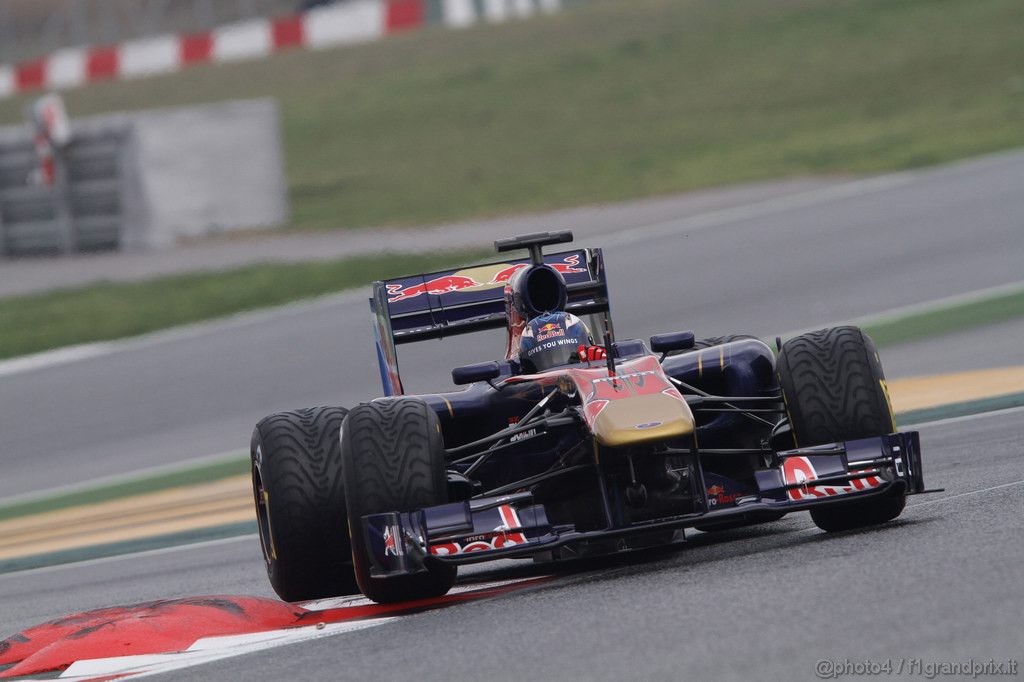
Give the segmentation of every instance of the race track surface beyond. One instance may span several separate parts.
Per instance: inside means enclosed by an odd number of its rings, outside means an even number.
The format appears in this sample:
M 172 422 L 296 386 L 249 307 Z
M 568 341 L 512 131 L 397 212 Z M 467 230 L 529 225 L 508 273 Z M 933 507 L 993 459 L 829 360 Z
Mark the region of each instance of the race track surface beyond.
M 946 492 L 912 498 L 900 520 L 874 529 L 830 535 L 815 530 L 805 512 L 760 527 L 709 534 L 693 533 L 687 542 L 670 549 L 560 566 L 507 561 L 464 571 L 462 580 L 500 580 L 554 574 L 555 580 L 541 588 L 397 619 L 378 626 L 175 672 L 175 679 L 416 680 L 486 679 L 495 681 L 528 679 L 663 680 L 814 679 L 818 660 L 885 663 L 917 659 L 932 663 L 1021 659 L 1020 613 L 1024 605 L 1024 496 L 1022 410 L 1013 410 L 925 425 L 921 430 L 927 483 Z M 256 537 L 222 543 L 0 576 L 1 629 L 5 635 L 69 612 L 151 599 L 206 594 L 272 595 L 263 574 Z
M 658 332 L 692 328 L 699 337 L 735 333 L 774 335 L 1021 280 L 1024 251 L 1020 219 L 1024 212 L 1024 152 L 1001 154 L 939 168 L 847 182 L 794 186 L 790 192 L 731 196 L 734 204 L 724 205 L 720 191 L 702 212 L 692 212 L 699 201 L 658 203 L 656 212 L 642 203 L 609 208 L 597 236 L 579 228 L 582 245 L 605 246 L 616 331 L 620 338 L 643 338 Z M 63 364 L 0 377 L 0 431 L 3 435 L 4 476 L 0 481 L 0 498 L 245 448 L 253 425 L 262 416 L 280 410 L 313 405 L 351 405 L 380 393 L 365 292 L 353 292 L 333 298 L 162 334 Z M 400 357 L 404 380 L 413 392 L 450 388 L 450 367 L 495 358 L 503 347 L 500 331 L 402 347 Z M 509 222 L 519 232 L 565 226 L 563 213 Z M 935 372 L 957 371 L 935 356 Z M 1024 364 L 1020 357 L 1002 364 Z
M 373 627 L 179 671 L 175 678 L 208 679 L 696 679 L 814 679 L 818 661 L 1001 661 L 1020 656 L 1024 584 L 1024 440 L 1019 409 L 922 426 L 926 483 L 947 491 L 912 499 L 900 520 L 871 530 L 826 536 L 802 513 L 765 526 L 712 534 L 693 533 L 682 546 L 637 555 L 558 566 L 508 561 L 467 570 L 461 579 L 504 580 L 555 573 L 555 580 L 538 588 L 397 619 Z M 620 339 L 691 328 L 699 337 L 741 332 L 770 336 L 1023 280 L 1024 154 L 1012 152 L 936 169 L 805 188 L 673 216 L 619 212 L 620 229 L 580 236 L 583 246 L 606 246 L 616 327 Z M 0 376 L 4 468 L 0 498 L 245 448 L 253 423 L 272 411 L 319 404 L 350 405 L 380 392 L 364 291 L 150 337 L 69 362 Z M 0 575 L 0 630 L 4 636 L 71 612 L 149 600 L 215 594 L 271 596 L 255 537 Z M 961 338 L 991 350 L 987 363 L 938 338 L 882 358 L 891 376 L 1024 365 L 1014 322 L 965 333 Z M 493 357 L 501 351 L 500 332 L 401 349 L 401 365 L 413 391 L 448 387 L 450 366 Z

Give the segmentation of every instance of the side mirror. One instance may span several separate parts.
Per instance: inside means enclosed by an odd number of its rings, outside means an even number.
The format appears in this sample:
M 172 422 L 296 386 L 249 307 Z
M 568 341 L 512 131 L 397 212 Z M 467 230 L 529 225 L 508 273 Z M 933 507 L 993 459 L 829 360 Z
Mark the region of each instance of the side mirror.
M 694 348 L 695 342 L 695 334 L 691 331 L 682 331 L 655 335 L 650 338 L 650 348 L 656 353 L 666 353 L 674 351 L 688 350 Z
M 498 362 L 485 362 L 453 368 L 452 373 L 453 382 L 457 385 L 463 385 L 492 380 L 500 376 L 500 368 Z

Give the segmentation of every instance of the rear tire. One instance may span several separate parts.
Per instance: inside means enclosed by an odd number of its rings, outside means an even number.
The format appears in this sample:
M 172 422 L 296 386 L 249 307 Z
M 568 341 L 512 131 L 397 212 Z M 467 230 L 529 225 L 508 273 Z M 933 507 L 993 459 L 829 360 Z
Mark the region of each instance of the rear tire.
M 338 407 L 319 407 L 275 414 L 260 420 L 253 433 L 251 443 L 252 476 L 260 538 L 269 579 L 274 590 L 285 601 L 309 600 L 359 592 L 351 562 L 343 484 L 340 445 L 340 428 L 347 411 Z
M 795 446 L 804 447 L 892 434 L 896 429 L 884 376 L 876 348 L 870 338 L 857 327 L 845 326 L 807 333 L 787 341 L 779 353 L 777 368 Z M 884 497 L 832 504 L 810 511 L 812 519 L 821 530 L 833 532 L 881 524 L 899 516 L 905 505 L 905 494 L 899 492 Z
M 373 601 L 384 603 L 441 596 L 449 591 L 456 577 L 456 568 L 427 558 L 427 572 L 390 577 L 371 577 L 371 551 L 361 520 L 365 515 L 389 512 L 405 512 L 444 504 L 448 502 L 444 446 L 438 418 L 423 400 L 402 397 L 363 404 L 351 410 L 342 427 L 342 453 L 353 562 L 356 579 L 362 592 Z

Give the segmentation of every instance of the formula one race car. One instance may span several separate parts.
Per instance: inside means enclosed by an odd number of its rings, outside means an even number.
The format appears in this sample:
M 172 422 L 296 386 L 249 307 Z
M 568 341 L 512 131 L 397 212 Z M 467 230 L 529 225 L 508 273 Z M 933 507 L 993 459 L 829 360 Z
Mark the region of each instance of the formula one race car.
M 765 343 L 745 335 L 695 340 L 692 331 L 670 332 L 642 340 L 615 340 L 610 322 L 606 273 L 601 249 L 583 249 L 544 255 L 542 247 L 572 241 L 571 232 L 527 235 L 495 242 L 498 253 L 526 248 L 530 257 L 375 283 L 371 303 L 384 396 L 350 409 L 327 407 L 275 414 L 259 422 L 252 437 L 252 474 L 261 541 L 270 581 L 281 598 L 292 601 L 361 592 L 378 603 L 444 595 L 452 586 L 458 565 L 514 557 L 556 560 L 678 542 L 686 527 L 709 531 L 774 520 L 807 509 L 819 529 L 837 531 L 884 523 L 901 515 L 907 495 L 925 492 L 917 432 L 897 432 L 881 366 L 872 341 L 856 327 L 829 328 L 778 343 L 778 358 Z M 460 391 L 418 396 L 404 395 L 395 345 L 502 327 L 508 331 L 504 360 L 454 368 L 452 376 Z M 596 345 L 590 327 L 603 332 Z

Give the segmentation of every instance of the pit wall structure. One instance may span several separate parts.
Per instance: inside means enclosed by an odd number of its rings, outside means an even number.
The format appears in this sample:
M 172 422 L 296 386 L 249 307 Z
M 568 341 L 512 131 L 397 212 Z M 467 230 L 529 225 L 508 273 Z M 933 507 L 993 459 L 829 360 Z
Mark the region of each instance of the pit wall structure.
M 564 0 L 344 0 L 295 15 L 244 21 L 193 34 L 156 36 L 115 45 L 67 48 L 30 62 L 0 66 L 0 98 L 41 91 L 69 89 L 103 81 L 136 79 L 177 72 L 195 64 L 222 63 L 260 59 L 280 51 L 292 49 L 324 49 L 379 40 L 389 35 L 431 24 L 440 24 L 455 29 L 555 12 L 561 8 Z

